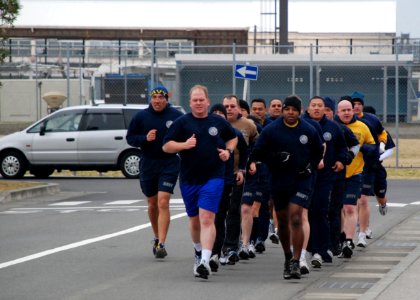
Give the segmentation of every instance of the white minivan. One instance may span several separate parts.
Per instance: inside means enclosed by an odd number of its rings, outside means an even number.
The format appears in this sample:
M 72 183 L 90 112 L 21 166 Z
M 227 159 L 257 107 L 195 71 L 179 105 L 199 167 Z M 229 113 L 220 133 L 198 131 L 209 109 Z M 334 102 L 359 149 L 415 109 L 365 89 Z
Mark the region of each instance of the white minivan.
M 73 171 L 86 170 L 95 170 L 99 172 L 104 172 L 112 170 L 121 170 L 126 178 L 139 178 L 139 163 L 141 150 L 130 146 L 126 141 L 126 132 L 133 115 L 140 110 L 148 107 L 148 105 L 137 105 L 105 104 L 96 106 L 75 106 L 63 108 L 47 116 L 21 131 L 0 138 L 0 173 L 4 179 L 18 179 L 23 177 L 27 171 L 39 178 L 48 178 L 54 171 L 69 170 Z

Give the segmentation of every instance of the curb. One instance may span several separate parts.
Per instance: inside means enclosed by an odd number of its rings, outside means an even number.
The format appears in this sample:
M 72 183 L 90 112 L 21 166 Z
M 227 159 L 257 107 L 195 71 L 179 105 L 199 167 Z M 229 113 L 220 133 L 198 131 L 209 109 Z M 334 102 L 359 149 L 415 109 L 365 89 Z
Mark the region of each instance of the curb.
M 41 196 L 52 195 L 60 193 L 60 188 L 59 184 L 54 184 L 48 183 L 50 184 L 44 184 L 40 186 L 25 188 L 15 190 L 7 191 L 0 192 L 0 204 L 18 200 L 21 200 Z

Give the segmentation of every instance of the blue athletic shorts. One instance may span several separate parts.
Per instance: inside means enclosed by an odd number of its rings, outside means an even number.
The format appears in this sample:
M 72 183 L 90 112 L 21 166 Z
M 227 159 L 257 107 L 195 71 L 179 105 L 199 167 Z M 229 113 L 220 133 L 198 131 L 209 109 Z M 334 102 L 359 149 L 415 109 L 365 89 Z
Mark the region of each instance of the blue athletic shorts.
M 198 185 L 187 184 L 181 183 L 180 188 L 183 199 L 186 208 L 187 216 L 192 217 L 199 215 L 199 208 L 207 210 L 217 214 L 221 198 L 224 188 L 224 179 L 217 178 L 213 178 L 208 181 L 204 184 Z
M 387 190 L 387 174 L 386 170 L 381 163 L 377 171 L 376 170 L 374 185 L 374 193 L 376 196 L 380 198 L 384 198 L 386 194 Z
M 313 185 L 313 175 L 302 178 L 298 178 L 295 184 L 287 187 L 280 188 L 273 182 L 271 187 L 272 191 L 272 197 L 274 205 L 276 211 L 285 210 L 290 202 L 298 205 L 304 208 L 309 208 L 312 193 Z
M 358 174 L 345 179 L 345 189 L 343 197 L 343 205 L 357 205 L 357 201 L 361 194 L 362 176 L 361 174 Z
M 262 203 L 268 203 L 270 196 L 270 174 L 268 169 L 265 164 L 259 164 L 257 167 L 257 172 L 253 175 L 247 174 L 244 185 L 243 195 L 242 196 L 241 203 L 244 204 L 252 205 L 254 201 Z
M 374 185 L 376 174 L 376 170 L 369 170 L 368 172 L 364 171 L 363 170 L 362 177 L 362 184 L 361 193 L 362 195 L 373 196 L 374 194 Z
M 143 193 L 146 197 L 151 197 L 155 195 L 160 191 L 164 192 L 173 193 L 178 177 L 180 165 L 180 160 L 178 156 L 168 159 L 162 159 L 162 160 L 146 158 L 142 158 L 140 161 L 140 183 L 141 189 Z

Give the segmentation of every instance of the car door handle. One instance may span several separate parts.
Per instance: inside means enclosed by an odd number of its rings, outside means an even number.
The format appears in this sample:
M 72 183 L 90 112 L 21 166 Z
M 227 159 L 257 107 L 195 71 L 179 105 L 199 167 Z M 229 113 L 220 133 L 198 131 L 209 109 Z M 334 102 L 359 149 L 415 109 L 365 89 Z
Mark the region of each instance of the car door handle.
M 73 138 L 66 138 L 66 141 L 70 142 L 74 142 L 76 140 Z
M 124 138 L 121 136 L 117 136 L 113 138 L 116 140 L 121 140 Z

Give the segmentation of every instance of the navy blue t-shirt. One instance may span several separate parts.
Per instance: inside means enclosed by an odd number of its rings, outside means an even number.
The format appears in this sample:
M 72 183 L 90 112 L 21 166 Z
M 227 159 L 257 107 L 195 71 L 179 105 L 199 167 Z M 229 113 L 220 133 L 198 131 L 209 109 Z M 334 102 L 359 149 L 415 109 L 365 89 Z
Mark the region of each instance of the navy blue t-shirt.
M 130 123 L 127 132 L 126 139 L 128 144 L 132 146 L 141 148 L 143 157 L 157 159 L 162 159 L 174 157 L 175 154 L 171 154 L 163 152 L 162 147 L 163 143 L 163 139 L 168 129 L 176 119 L 183 115 L 183 113 L 169 105 L 162 111 L 157 113 L 150 105 L 147 109 L 142 110 L 135 114 Z M 151 129 L 157 129 L 156 136 L 156 140 L 148 142 L 146 136 Z
M 204 118 L 196 118 L 190 112 L 175 121 L 169 129 L 164 139 L 164 144 L 169 141 L 184 142 L 194 134 L 196 138 L 197 142 L 196 146 L 191 149 L 180 151 L 181 162 L 180 183 L 197 184 L 202 184 L 213 178 L 219 178 L 223 179 L 225 174 L 225 163 L 219 157 L 219 153 L 217 149 L 226 149 L 226 142 L 236 137 L 236 133 L 230 124 L 224 119 L 217 115 L 211 114 Z
M 318 122 L 322 129 L 323 135 L 323 139 L 326 144 L 326 150 L 324 156 L 324 168 L 318 171 L 318 175 L 329 176 L 335 176 L 335 173 L 332 168 L 336 161 L 340 161 L 344 165 L 346 164 L 347 156 L 347 146 L 344 135 L 342 131 L 337 123 L 326 118 L 325 114 L 319 122 Z
M 323 141 L 315 128 L 303 119 L 299 119 L 298 125 L 294 127 L 288 127 L 284 122 L 284 118 L 281 117 L 264 128 L 255 145 L 250 158 L 251 161 L 261 161 L 266 162 L 272 173 L 273 182 L 280 186 L 286 187 L 294 183 L 299 175 L 307 166 L 309 162 L 314 170 L 323 156 Z M 276 153 L 285 152 L 290 154 L 289 158 L 282 168 L 272 167 L 277 163 L 272 159 L 276 160 Z

